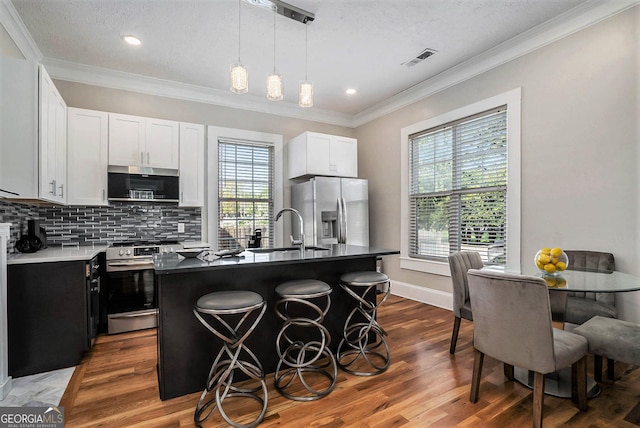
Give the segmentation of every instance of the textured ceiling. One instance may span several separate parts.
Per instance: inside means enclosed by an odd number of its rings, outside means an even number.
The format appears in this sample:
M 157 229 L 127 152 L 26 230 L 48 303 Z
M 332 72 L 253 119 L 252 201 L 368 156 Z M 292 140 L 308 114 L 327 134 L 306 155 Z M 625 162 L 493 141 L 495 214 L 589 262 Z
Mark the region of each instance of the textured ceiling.
M 512 38 L 581 4 L 585 0 L 290 0 L 289 3 L 315 14 L 316 20 L 308 25 L 308 78 L 315 83 L 315 108 L 354 115 Z M 238 58 L 238 0 L 11 0 L 14 6 L 44 57 L 200 86 L 228 92 L 228 68 Z M 241 1 L 241 60 L 249 69 L 251 95 L 264 97 L 266 77 L 274 68 L 273 31 L 274 22 L 272 12 Z M 305 25 L 281 16 L 276 17 L 276 70 L 283 76 L 286 102 L 297 103 L 297 84 L 305 75 Z M 426 48 L 434 49 L 438 53 L 412 68 L 400 66 Z M 132 33 L 142 39 L 143 45 L 136 48 L 125 45 L 120 36 Z M 355 96 L 345 96 L 345 88 L 357 88 Z

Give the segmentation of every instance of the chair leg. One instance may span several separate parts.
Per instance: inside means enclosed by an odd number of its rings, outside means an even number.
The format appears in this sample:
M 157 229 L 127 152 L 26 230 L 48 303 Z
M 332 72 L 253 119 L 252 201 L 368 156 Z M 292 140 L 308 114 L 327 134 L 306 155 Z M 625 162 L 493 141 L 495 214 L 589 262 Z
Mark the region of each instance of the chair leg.
M 533 428 L 542 428 L 543 412 L 544 388 L 545 379 L 544 381 L 544 375 L 538 372 L 534 372 L 534 378 L 533 401 Z
M 504 376 L 509 380 L 514 380 L 514 366 L 506 363 L 503 363 L 503 368 Z
M 454 354 L 455 353 L 458 335 L 461 321 L 461 317 L 454 317 L 454 323 L 451 341 L 450 348 L 450 354 Z
M 596 382 L 602 382 L 602 356 L 598 355 L 594 355 L 594 378 Z
M 583 411 L 587 411 L 587 386 L 586 363 L 586 355 L 572 365 L 572 398 L 576 403 L 579 410 Z
M 470 401 L 475 404 L 478 400 L 479 394 L 479 388 L 481 376 L 484 357 L 484 353 L 481 352 L 474 348 L 474 364 L 472 378 L 470 397 Z
M 615 361 L 612 359 L 608 358 L 607 361 L 607 379 L 611 381 L 615 381 Z

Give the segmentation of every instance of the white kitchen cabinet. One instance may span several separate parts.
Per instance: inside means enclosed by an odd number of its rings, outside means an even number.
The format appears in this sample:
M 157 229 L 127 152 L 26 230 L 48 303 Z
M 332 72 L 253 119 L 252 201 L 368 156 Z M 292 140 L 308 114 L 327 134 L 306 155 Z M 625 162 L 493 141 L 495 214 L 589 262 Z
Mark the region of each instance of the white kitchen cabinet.
M 66 200 L 66 184 L 67 118 L 67 106 L 42 64 L 39 69 L 39 122 L 40 180 L 39 193 L 40 199 L 64 204 Z
M 353 138 L 332 135 L 312 132 L 304 132 L 291 140 L 287 143 L 289 179 L 307 176 L 313 176 L 317 175 L 324 176 L 357 177 L 357 140 Z
M 109 113 L 109 165 L 153 167 L 154 168 L 179 169 L 179 122 L 111 113 Z
M 181 122 L 179 126 L 180 134 L 180 175 L 179 179 L 180 195 L 179 206 L 188 206 L 199 207 L 204 206 L 205 183 L 204 176 L 205 160 L 204 146 L 205 148 L 204 125 L 187 123 Z
M 0 197 L 21 200 L 38 198 L 39 163 L 38 154 L 38 66 L 35 62 L 0 55 L 0 99 L 4 101 L 0 103 Z
M 67 160 L 67 205 L 108 206 L 107 195 L 108 137 L 108 113 L 99 111 L 74 108 L 68 108 L 67 129 Z

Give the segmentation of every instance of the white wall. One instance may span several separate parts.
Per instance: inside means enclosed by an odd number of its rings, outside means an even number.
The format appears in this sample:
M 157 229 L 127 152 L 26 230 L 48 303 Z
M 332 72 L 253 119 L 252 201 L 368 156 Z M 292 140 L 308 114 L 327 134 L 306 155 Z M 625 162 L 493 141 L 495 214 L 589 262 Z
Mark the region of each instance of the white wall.
M 638 199 L 638 71 L 640 7 L 636 7 L 561 40 L 358 128 L 356 135 L 359 141 L 359 169 L 363 177 L 370 180 L 372 246 L 400 248 L 400 128 L 410 125 L 517 87 L 522 87 L 522 263 L 531 263 L 537 249 L 545 246 L 613 252 L 618 270 L 640 275 L 637 262 L 640 251 L 637 244 L 639 203 Z M 398 257 L 387 257 L 384 262 L 386 271 L 396 282 L 423 287 L 431 295 L 451 291 L 450 278 L 400 269 Z M 622 295 L 621 312 L 632 318 L 630 306 L 638 307 L 636 296 L 629 294 Z

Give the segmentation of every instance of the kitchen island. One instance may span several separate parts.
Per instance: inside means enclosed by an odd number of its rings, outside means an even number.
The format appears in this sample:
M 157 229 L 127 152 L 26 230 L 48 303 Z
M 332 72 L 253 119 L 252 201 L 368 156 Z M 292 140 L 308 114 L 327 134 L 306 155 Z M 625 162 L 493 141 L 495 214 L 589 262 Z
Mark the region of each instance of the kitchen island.
M 267 373 L 275 372 L 278 357 L 274 346 L 280 323 L 274 312 L 276 298 L 275 289 L 280 283 L 295 279 L 316 279 L 324 281 L 333 287 L 331 307 L 324 322 L 332 337 L 330 348 L 334 351 L 340 340 L 345 320 L 354 303 L 338 285 L 339 278 L 343 273 L 366 270 L 375 270 L 377 257 L 386 255 L 399 254 L 399 251 L 376 248 L 334 244 L 323 250 L 307 249 L 302 255 L 299 249 L 285 251 L 263 252 L 246 251 L 235 257 L 219 258 L 209 262 L 200 258 L 184 258 L 174 255 L 163 255 L 156 258 L 154 264 L 158 297 L 158 316 L 157 351 L 160 398 L 164 400 L 202 390 L 214 357 L 222 343 L 202 326 L 193 314 L 192 310 L 198 298 L 210 292 L 225 290 L 250 290 L 261 294 L 267 303 L 267 310 L 257 328 L 245 343 L 258 357 Z

